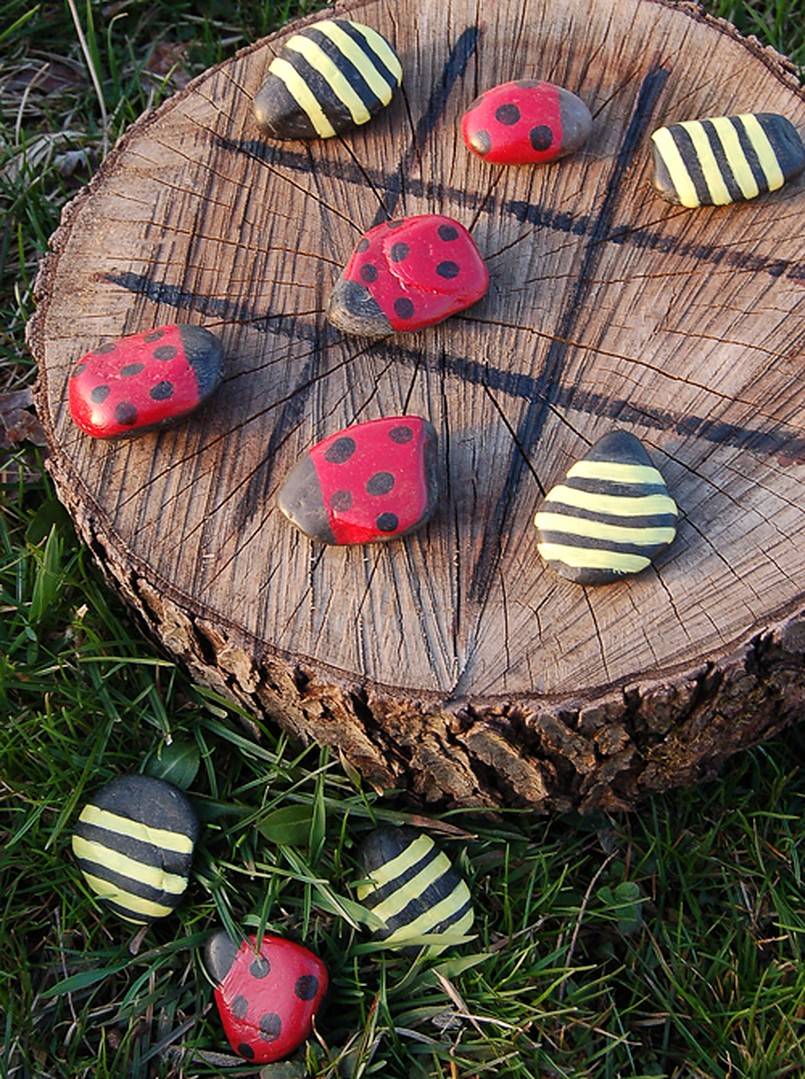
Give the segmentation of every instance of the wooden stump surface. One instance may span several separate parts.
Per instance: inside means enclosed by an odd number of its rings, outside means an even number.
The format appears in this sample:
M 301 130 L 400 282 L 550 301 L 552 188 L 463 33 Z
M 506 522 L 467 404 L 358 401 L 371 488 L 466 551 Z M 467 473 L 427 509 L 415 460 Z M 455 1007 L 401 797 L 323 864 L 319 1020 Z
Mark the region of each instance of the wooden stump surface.
M 665 121 L 754 110 L 782 112 L 805 131 L 805 99 L 781 58 L 693 9 L 650 0 L 504 0 L 479 6 L 474 0 L 362 0 L 335 8 L 382 31 L 395 43 L 405 69 L 404 89 L 377 120 L 339 140 L 280 144 L 259 138 L 250 103 L 289 27 L 209 72 L 131 127 L 90 185 L 68 208 L 38 282 L 39 309 L 29 335 L 40 369 L 39 403 L 59 492 L 107 571 L 161 640 L 203 680 L 299 734 L 338 747 L 376 786 L 405 786 L 419 797 L 548 807 L 629 805 L 642 792 L 697 778 L 734 750 L 779 728 L 803 710 L 803 461 L 803 183 L 745 205 L 690 211 L 664 203 L 650 186 L 650 132 Z M 274 506 L 277 487 L 298 456 L 318 438 L 346 424 L 404 410 L 430 417 L 438 430 L 447 497 L 430 527 L 402 542 L 365 548 L 323 549 L 300 537 Z M 592 442 L 617 424 L 642 438 L 665 477 L 682 513 L 678 539 L 653 570 L 608 588 L 584 588 L 559 579 L 539 560 L 532 520 L 542 494 Z M 344 336 L 324 322 L 327 294 L 361 231 L 389 215 L 444 212 L 468 225 L 491 270 L 487 299 L 435 329 L 374 344 Z M 115 336 L 176 320 L 199 323 L 221 334 L 227 357 L 226 381 L 210 406 L 181 427 L 125 443 L 94 443 L 71 426 L 66 405 L 66 376 L 77 356 Z M 594 111 L 594 132 L 584 151 L 551 167 L 491 167 L 466 152 L 457 129 L 461 113 L 484 87 L 517 77 L 544 77 L 578 92 Z

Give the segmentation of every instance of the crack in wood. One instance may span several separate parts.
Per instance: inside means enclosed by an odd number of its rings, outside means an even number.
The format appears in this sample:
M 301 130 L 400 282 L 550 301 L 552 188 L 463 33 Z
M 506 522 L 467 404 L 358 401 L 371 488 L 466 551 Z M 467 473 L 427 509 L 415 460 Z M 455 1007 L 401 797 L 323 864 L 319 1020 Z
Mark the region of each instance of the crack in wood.
M 382 177 L 382 181 L 377 184 L 378 188 L 382 187 L 386 192 L 385 205 L 380 207 L 376 213 L 372 225 L 376 225 L 393 216 L 404 185 L 410 190 L 408 172 L 415 158 L 420 156 L 426 140 L 434 130 L 444 112 L 450 96 L 458 80 L 463 77 L 469 62 L 478 47 L 479 29 L 476 25 L 465 28 L 450 52 L 439 81 L 432 92 L 427 105 L 415 128 L 414 134 L 394 173 Z M 369 170 L 360 168 L 361 175 L 369 179 Z

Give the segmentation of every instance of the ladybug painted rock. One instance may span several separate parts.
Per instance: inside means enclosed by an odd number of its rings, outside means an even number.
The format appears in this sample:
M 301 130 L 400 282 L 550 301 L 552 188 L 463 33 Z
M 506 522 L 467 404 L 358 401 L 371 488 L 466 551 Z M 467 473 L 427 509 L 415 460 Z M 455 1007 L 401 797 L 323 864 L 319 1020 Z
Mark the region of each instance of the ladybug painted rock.
M 315 22 L 289 38 L 269 66 L 266 81 L 254 99 L 254 112 L 258 125 L 270 136 L 278 140 L 328 138 L 365 123 L 390 103 L 393 93 L 402 82 L 402 67 L 396 54 L 384 37 L 372 28 L 351 20 L 337 18 Z
M 82 357 L 71 372 L 68 385 L 69 408 L 75 424 L 88 435 L 102 439 L 114 439 L 138 435 L 148 430 L 172 424 L 197 408 L 212 394 L 221 380 L 222 348 L 217 338 L 204 328 L 188 325 L 165 325 L 109 342 Z
M 304 946 L 277 936 L 265 935 L 259 947 L 255 935 L 235 946 L 225 931 L 220 930 L 211 937 L 205 948 L 205 966 L 216 985 L 214 997 L 228 1041 L 234 1051 L 245 1059 L 261 1064 L 279 1060 L 289 1055 L 310 1036 L 314 1019 L 328 989 L 328 972 L 323 962 Z
M 331 295 L 327 317 L 332 324 L 345 332 L 370 337 L 382 337 L 397 332 L 409 332 L 433 325 L 474 304 L 486 294 L 489 282 L 487 268 L 469 232 L 457 221 L 443 215 L 425 214 L 383 223 L 369 230 L 358 242 Z
M 465 143 L 472 152 L 486 161 L 498 164 L 529 164 L 549 162 L 565 156 L 580 148 L 586 141 L 592 129 L 592 117 L 586 104 L 573 93 L 552 83 L 526 79 L 499 84 L 479 96 L 462 116 L 461 129 Z
M 436 452 L 436 434 L 431 424 L 418 416 L 398 416 L 366 422 L 334 433 L 317 444 L 302 457 L 289 474 L 278 495 L 278 504 L 283 513 L 309 538 L 328 544 L 358 544 L 399 538 L 425 523 L 431 516 L 437 504 L 439 492 Z

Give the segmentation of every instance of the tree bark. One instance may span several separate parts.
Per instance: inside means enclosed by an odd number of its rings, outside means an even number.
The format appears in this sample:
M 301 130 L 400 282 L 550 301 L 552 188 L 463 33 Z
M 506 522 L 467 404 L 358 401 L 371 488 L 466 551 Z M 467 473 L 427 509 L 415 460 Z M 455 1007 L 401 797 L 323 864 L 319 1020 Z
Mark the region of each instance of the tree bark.
M 641 794 L 707 776 L 732 752 L 768 736 L 804 713 L 805 605 L 803 598 L 803 428 L 802 181 L 745 205 L 690 211 L 662 202 L 650 185 L 649 133 L 663 122 L 746 111 L 777 111 L 805 127 L 805 100 L 786 61 L 693 8 L 651 0 L 507 0 L 479 6 L 474 0 L 359 0 L 335 8 L 386 33 L 404 60 L 405 86 L 382 116 L 343 138 L 305 144 L 261 140 L 250 107 L 274 52 L 295 26 L 244 50 L 135 123 L 67 211 L 40 274 L 29 342 L 40 367 L 38 402 L 58 491 L 102 566 L 165 647 L 200 680 L 301 737 L 335 747 L 376 787 L 404 787 L 418 799 L 553 809 L 630 807 Z M 404 541 L 365 548 L 319 548 L 300 536 L 276 510 L 275 491 L 294 462 L 312 443 L 342 425 L 406 410 L 431 418 L 439 434 L 446 496 L 431 525 Z M 616 425 L 644 441 L 681 508 L 680 534 L 655 569 L 598 590 L 557 578 L 539 559 L 532 519 L 541 497 L 592 442 Z M 446 212 L 470 227 L 492 273 L 489 295 L 474 308 L 426 332 L 372 344 L 342 335 L 323 320 L 327 296 L 358 235 L 383 215 Z M 181 427 L 114 444 L 88 440 L 71 425 L 66 407 L 66 376 L 77 357 L 109 338 L 171 321 L 197 322 L 221 334 L 227 359 L 224 385 L 208 407 Z M 592 108 L 595 130 L 584 151 L 548 167 L 489 166 L 466 152 L 457 129 L 461 113 L 481 90 L 503 80 L 538 76 L 577 92 Z

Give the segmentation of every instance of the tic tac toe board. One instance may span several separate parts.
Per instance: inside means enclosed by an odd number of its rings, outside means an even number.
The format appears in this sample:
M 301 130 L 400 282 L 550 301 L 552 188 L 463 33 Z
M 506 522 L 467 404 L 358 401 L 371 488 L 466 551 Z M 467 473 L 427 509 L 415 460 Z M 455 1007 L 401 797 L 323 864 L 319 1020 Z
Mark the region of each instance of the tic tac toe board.
M 754 202 L 691 211 L 662 201 L 651 186 L 650 132 L 670 121 L 750 111 L 780 112 L 805 130 L 805 98 L 784 60 L 692 7 L 648 0 L 361 1 L 333 9 L 379 29 L 397 48 L 406 76 L 390 107 L 363 128 L 327 141 L 283 143 L 261 138 L 250 109 L 272 57 L 299 22 L 242 51 L 136 122 L 67 210 L 43 267 L 30 339 L 40 370 L 39 403 L 58 491 L 105 570 L 163 644 L 199 678 L 298 735 L 336 747 L 371 783 L 457 803 L 628 806 L 643 792 L 691 780 L 798 715 L 803 701 L 803 487 L 804 191 L 801 180 Z M 276 491 L 297 458 L 319 438 L 347 424 L 408 411 L 430 418 L 438 434 L 444 498 L 430 525 L 400 543 L 325 549 L 297 533 L 276 508 Z M 616 426 L 643 440 L 681 509 L 677 540 L 648 572 L 603 588 L 581 587 L 556 576 L 540 561 L 532 519 L 543 495 L 598 438 Z M 484 301 L 435 328 L 374 342 L 343 335 L 324 320 L 329 292 L 360 233 L 386 216 L 447 213 L 468 227 L 489 265 L 492 284 Z M 207 407 L 182 426 L 126 442 L 95 443 L 72 427 L 66 405 L 67 375 L 79 355 L 119 335 L 178 320 L 204 326 L 221 336 L 227 357 L 224 384 Z M 588 102 L 595 120 L 585 149 L 551 166 L 494 167 L 467 153 L 458 131 L 461 114 L 484 88 L 524 76 L 563 84 Z

